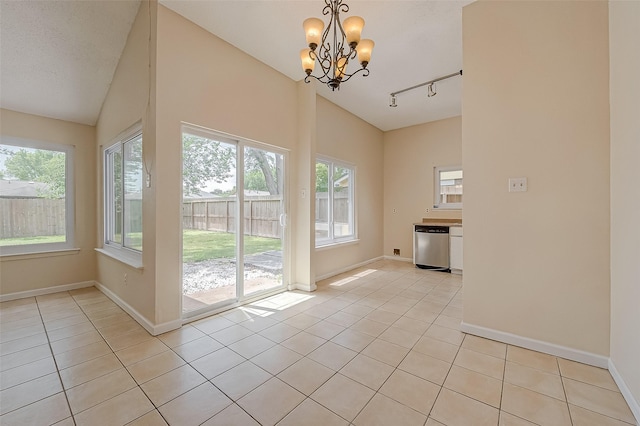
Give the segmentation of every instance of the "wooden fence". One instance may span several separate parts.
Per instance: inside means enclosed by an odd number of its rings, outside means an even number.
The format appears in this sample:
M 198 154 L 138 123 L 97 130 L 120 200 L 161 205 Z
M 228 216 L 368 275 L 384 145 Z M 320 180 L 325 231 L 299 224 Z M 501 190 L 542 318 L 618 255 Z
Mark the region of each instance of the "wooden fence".
M 346 192 L 338 192 L 334 193 L 333 208 L 333 219 L 335 223 L 349 223 L 349 194 Z M 328 195 L 325 191 L 316 193 L 315 214 L 316 222 L 325 223 L 328 221 L 328 208 L 329 204 Z
M 4 239 L 43 236 L 65 235 L 65 199 L 23 198 L 0 198 L 0 238 Z
M 184 229 L 191 229 L 230 232 L 235 232 L 236 197 L 221 197 L 221 198 L 184 200 L 182 208 L 182 220 Z M 244 226 L 246 235 L 274 238 L 281 238 L 281 233 L 279 221 L 282 210 L 280 196 L 257 196 L 255 197 L 246 197 L 244 203 Z

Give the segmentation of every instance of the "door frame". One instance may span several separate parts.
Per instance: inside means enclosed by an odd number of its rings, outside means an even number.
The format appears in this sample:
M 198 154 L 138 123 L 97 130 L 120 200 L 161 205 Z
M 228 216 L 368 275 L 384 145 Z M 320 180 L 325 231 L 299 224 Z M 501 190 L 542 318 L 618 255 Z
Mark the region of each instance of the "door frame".
M 291 238 L 288 224 L 289 220 L 285 218 L 285 224 L 282 228 L 281 240 L 282 248 L 282 284 L 276 288 L 259 291 L 246 296 L 244 292 L 244 190 L 238 192 L 235 211 L 236 217 L 236 297 L 228 300 L 219 302 L 202 308 L 187 312 L 183 312 L 183 239 L 182 235 L 183 231 L 182 214 L 180 216 L 180 228 L 181 232 L 179 254 L 181 258 L 180 263 L 180 308 L 183 324 L 243 305 L 268 296 L 286 291 L 289 287 L 290 281 L 290 244 Z M 281 202 L 282 210 L 286 218 L 290 217 L 289 184 L 290 167 L 289 162 L 289 150 L 284 148 L 265 143 L 244 138 L 186 122 L 181 122 L 180 143 L 182 147 L 182 136 L 185 132 L 236 146 L 236 188 L 244 188 L 244 149 L 248 147 L 273 152 L 283 157 L 283 173 L 282 198 Z M 182 181 L 183 162 L 181 157 L 180 164 L 180 177 Z M 181 202 L 184 198 L 183 186 L 181 181 Z

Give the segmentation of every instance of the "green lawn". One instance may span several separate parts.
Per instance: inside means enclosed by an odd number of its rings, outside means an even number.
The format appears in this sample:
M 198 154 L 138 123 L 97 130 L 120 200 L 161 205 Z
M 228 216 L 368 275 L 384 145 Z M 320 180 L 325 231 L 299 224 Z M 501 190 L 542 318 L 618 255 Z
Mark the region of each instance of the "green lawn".
M 235 257 L 235 234 L 211 231 L 191 230 L 185 230 L 183 234 L 183 261 L 189 263 L 218 258 L 231 258 Z M 277 250 L 281 249 L 281 243 L 279 239 L 271 238 L 255 237 L 245 236 L 244 243 L 245 254 L 253 254 L 271 250 Z M 64 242 L 65 236 L 41 236 L 39 237 L 32 237 L 5 239 L 0 239 L 0 246 L 49 243 Z M 138 233 L 137 235 L 131 234 L 132 242 L 135 242 L 136 236 L 139 241 L 142 234 Z
M 29 237 L 0 239 L 0 246 L 20 245 L 33 244 L 56 243 L 65 241 L 65 235 L 59 235 L 57 236 L 41 236 Z
M 188 263 L 218 258 L 231 258 L 235 257 L 235 234 L 221 232 L 192 230 L 185 230 L 183 233 L 183 262 Z M 276 250 L 281 249 L 281 243 L 279 239 L 271 238 L 255 237 L 245 236 L 244 243 L 244 248 L 245 254 L 253 254 L 271 250 Z

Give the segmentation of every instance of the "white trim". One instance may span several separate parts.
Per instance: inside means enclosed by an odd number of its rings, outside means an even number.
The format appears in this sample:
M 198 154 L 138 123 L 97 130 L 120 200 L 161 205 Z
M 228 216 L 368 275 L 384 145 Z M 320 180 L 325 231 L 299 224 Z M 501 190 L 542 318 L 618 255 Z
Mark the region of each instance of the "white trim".
M 127 265 L 131 267 L 139 270 L 143 270 L 144 268 L 142 261 L 142 254 L 138 252 L 125 248 L 121 249 L 105 246 L 105 248 L 95 248 L 95 251 Z
M 242 301 L 237 301 L 233 303 L 224 305 L 218 308 L 198 313 L 192 316 L 182 317 L 182 325 L 196 321 L 200 319 L 210 317 L 235 308 L 244 306 L 258 300 L 261 300 L 274 295 L 279 294 L 291 289 L 284 287 L 279 287 L 278 289 L 271 291 L 267 291 L 256 296 L 247 298 Z
M 314 283 L 307 284 L 303 283 L 292 283 L 289 287 L 288 285 L 288 290 L 292 291 L 293 290 L 299 290 L 308 292 L 312 292 L 316 290 L 318 286 Z
M 400 257 L 395 255 L 386 255 L 382 257 L 384 257 L 384 260 L 389 260 L 406 262 L 411 263 L 413 263 L 413 258 Z
M 316 277 L 315 282 L 317 282 L 332 277 L 351 270 L 383 259 L 383 255 L 378 257 L 374 258 L 355 264 L 350 265 Z M 297 286 L 298 284 L 294 284 Z
M 71 249 L 54 250 L 46 251 L 38 251 L 26 253 L 4 254 L 0 254 L 0 261 L 26 260 L 31 259 L 47 257 L 52 257 L 78 254 L 82 250 L 79 248 L 73 248 Z
M 123 131 L 101 152 L 102 160 L 102 172 L 103 206 L 102 217 L 103 233 L 102 238 L 104 250 L 111 250 L 111 253 L 102 252 L 139 269 L 142 267 L 141 252 L 125 245 L 127 232 L 125 217 L 126 213 L 125 198 L 125 147 L 131 142 L 139 140 L 142 147 L 144 137 L 141 119 Z M 114 183 L 115 179 L 114 171 L 115 167 L 112 157 L 115 152 L 121 152 L 121 195 L 122 199 L 121 224 L 121 239 L 120 243 L 110 240 L 115 232 L 115 195 Z M 146 169 L 144 162 L 144 151 L 143 149 L 141 160 L 145 180 L 150 180 L 150 175 Z M 139 252 L 139 258 L 130 260 L 131 256 L 127 251 Z M 144 184 L 140 182 L 140 192 L 144 200 Z M 122 256 L 110 254 L 117 251 L 122 251 Z
M 43 288 L 11 293 L 0 295 L 0 302 L 2 302 L 19 299 L 43 295 L 65 291 L 73 290 L 83 288 L 90 287 L 94 286 L 94 281 L 86 281 L 83 282 L 54 286 Z
M 327 230 L 328 234 L 326 238 L 315 239 L 315 247 L 317 250 L 327 248 L 346 243 L 355 242 L 359 242 L 357 214 L 356 208 L 358 204 L 356 186 L 357 188 L 357 169 L 356 165 L 324 155 L 317 154 L 315 162 L 316 168 L 319 162 L 327 165 Z M 335 195 L 333 177 L 334 171 L 337 166 L 348 170 L 348 174 L 350 178 L 350 183 L 348 187 L 348 224 L 351 230 L 349 235 L 337 237 L 334 235 L 335 231 L 334 224 L 334 207 Z
M 351 239 L 342 241 L 338 240 L 334 240 L 322 245 L 317 245 L 315 248 L 316 251 L 322 251 L 334 248 L 337 248 L 346 246 L 359 244 L 360 240 L 356 238 L 357 239 Z
M 610 357 L 608 360 L 608 368 L 611 375 L 616 383 L 636 420 L 637 423 L 640 424 L 640 403 L 636 400 L 620 374 L 615 366 L 613 361 Z
M 180 328 L 182 325 L 182 320 L 181 318 L 171 321 L 155 325 L 151 322 L 112 291 L 110 289 L 98 282 L 95 282 L 95 287 L 97 288 L 110 299 L 119 306 L 151 334 L 155 336 L 166 332 Z
M 75 198 L 75 190 L 76 186 L 75 177 L 75 145 L 71 144 L 64 144 L 40 140 L 25 139 L 17 137 L 3 135 L 0 141 L 0 144 L 21 148 L 32 149 L 42 151 L 51 151 L 65 154 L 65 192 L 64 196 L 65 216 L 64 220 L 65 224 L 65 240 L 61 242 L 25 244 L 1 246 L 0 251 L 2 256 L 28 254 L 36 252 L 49 251 L 58 251 L 73 250 L 75 245 L 75 217 L 76 211 Z
M 479 336 L 509 344 L 556 356 L 594 366 L 604 368 L 608 368 L 608 357 L 580 350 L 559 345 L 493 329 L 462 322 L 460 327 L 462 332 Z
M 462 210 L 462 203 L 440 203 L 439 195 L 441 188 L 440 172 L 455 171 L 459 170 L 462 171 L 462 165 L 458 165 L 454 166 L 438 166 L 434 167 L 434 181 L 433 208 L 440 210 Z

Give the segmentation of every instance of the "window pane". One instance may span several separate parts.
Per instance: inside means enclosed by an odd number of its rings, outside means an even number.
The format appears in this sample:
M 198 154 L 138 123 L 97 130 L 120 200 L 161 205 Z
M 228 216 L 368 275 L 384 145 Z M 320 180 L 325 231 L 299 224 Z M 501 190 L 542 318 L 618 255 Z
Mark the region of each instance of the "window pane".
M 355 172 L 354 168 L 343 164 L 336 164 L 330 159 L 316 161 L 316 209 L 315 213 L 316 231 L 316 246 L 324 246 L 334 243 L 347 241 L 355 237 L 354 205 L 354 184 Z
M 12 246 L 29 244 L 62 243 L 67 242 L 66 217 L 66 159 L 67 153 L 55 150 L 32 148 L 0 144 L 0 246 Z
M 329 164 L 322 162 L 316 162 L 316 190 L 315 223 L 315 232 L 316 240 L 326 239 L 329 238 Z
M 106 165 L 108 174 L 106 207 L 107 223 L 107 238 L 108 242 L 114 242 L 122 245 L 122 213 L 123 209 L 122 200 L 122 155 L 121 146 L 117 146 L 115 149 L 107 153 L 107 163 Z
M 142 137 L 138 136 L 124 144 L 124 171 L 123 175 L 124 183 L 124 246 L 141 251 L 142 249 L 142 190 L 143 186 Z
M 334 166 L 332 184 L 333 190 L 333 216 L 334 238 L 338 238 L 351 235 L 353 234 L 352 226 L 351 213 L 352 205 L 350 188 L 352 180 L 351 170 L 344 167 Z
M 463 171 L 459 169 L 457 170 L 439 171 L 437 177 L 439 181 L 439 190 L 437 195 L 436 204 L 441 206 L 443 205 L 457 203 L 462 203 L 463 189 Z

